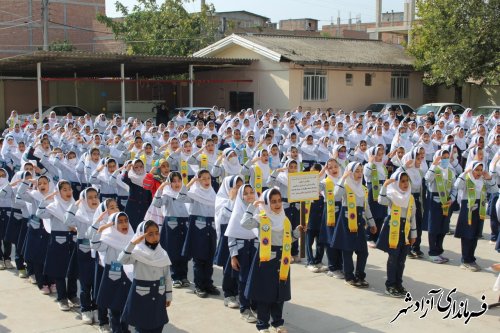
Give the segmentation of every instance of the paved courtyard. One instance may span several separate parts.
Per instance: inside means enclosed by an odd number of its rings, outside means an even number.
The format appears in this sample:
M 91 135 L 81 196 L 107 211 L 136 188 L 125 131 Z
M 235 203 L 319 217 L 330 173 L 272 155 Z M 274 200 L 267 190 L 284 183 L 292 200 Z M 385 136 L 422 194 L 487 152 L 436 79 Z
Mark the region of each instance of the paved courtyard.
M 385 268 L 387 256 L 382 251 L 370 249 L 367 268 L 367 280 L 371 287 L 363 290 L 346 286 L 342 281 L 308 271 L 303 264 L 293 265 L 291 273 L 292 301 L 285 304 L 284 314 L 286 325 L 291 333 L 320 332 L 332 332 L 345 333 L 350 332 L 371 333 L 394 332 L 478 332 L 482 333 L 497 332 L 500 326 L 500 308 L 494 308 L 464 324 L 466 319 L 442 319 L 453 308 L 440 311 L 435 307 L 430 311 L 430 303 L 414 312 L 416 305 L 429 290 L 443 287 L 444 293 L 441 305 L 447 305 L 446 297 L 451 289 L 458 288 L 451 296 L 456 307 L 450 318 L 459 311 L 459 302 L 468 299 L 467 310 L 473 313 L 481 311 L 481 298 L 484 294 L 486 302 L 491 303 L 498 299 L 498 293 L 491 290 L 496 278 L 494 274 L 485 270 L 476 273 L 460 270 L 460 240 L 448 235 L 445 241 L 446 256 L 450 257 L 450 263 L 443 265 L 433 264 L 426 260 L 407 260 L 404 281 L 405 286 L 412 294 L 412 302 L 391 298 L 384 295 Z M 11 271 L 0 271 L 0 332 L 59 332 L 78 333 L 99 331 L 96 326 L 81 325 L 78 311 L 60 312 L 53 296 L 44 296 L 26 280 L 21 280 Z M 223 307 L 222 297 L 202 299 L 196 297 L 191 289 L 174 290 L 172 306 L 168 310 L 170 321 L 163 332 L 256 332 L 255 325 L 243 322 L 239 317 L 239 311 Z M 476 255 L 478 264 L 485 268 L 500 261 L 500 256 L 489 243 L 485 232 L 485 239 L 479 241 Z M 401 309 L 414 306 L 393 323 L 389 323 Z M 221 285 L 221 270 L 216 268 L 214 279 L 217 286 Z M 424 232 L 423 251 L 427 250 L 427 234 Z M 489 221 L 485 222 L 485 231 L 489 231 Z

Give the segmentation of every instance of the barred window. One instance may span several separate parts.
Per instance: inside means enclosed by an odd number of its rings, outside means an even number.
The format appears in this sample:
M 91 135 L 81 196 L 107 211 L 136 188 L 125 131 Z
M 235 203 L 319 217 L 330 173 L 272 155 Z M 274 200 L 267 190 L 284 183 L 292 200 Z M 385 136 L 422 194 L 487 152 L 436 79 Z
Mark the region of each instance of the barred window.
M 391 98 L 395 100 L 404 99 L 410 98 L 409 97 L 409 75 L 408 73 L 404 73 L 394 72 L 391 77 Z
M 307 101 L 326 100 L 327 98 L 326 94 L 327 88 L 327 70 L 318 70 L 312 69 L 314 70 L 304 70 L 303 89 L 304 87 L 303 95 L 303 99 Z

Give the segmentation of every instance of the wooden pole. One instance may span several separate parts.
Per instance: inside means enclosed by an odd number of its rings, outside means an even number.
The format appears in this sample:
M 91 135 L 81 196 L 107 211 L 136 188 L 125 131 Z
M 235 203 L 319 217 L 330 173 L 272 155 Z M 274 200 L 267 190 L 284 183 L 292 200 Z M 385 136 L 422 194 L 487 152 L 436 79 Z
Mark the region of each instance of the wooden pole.
M 306 219 L 305 221 L 306 213 L 306 205 L 304 201 L 300 201 L 300 225 L 303 226 L 303 230 L 305 230 L 306 226 Z M 305 244 L 306 240 L 305 233 L 304 231 L 301 232 L 300 243 L 300 258 L 305 258 Z

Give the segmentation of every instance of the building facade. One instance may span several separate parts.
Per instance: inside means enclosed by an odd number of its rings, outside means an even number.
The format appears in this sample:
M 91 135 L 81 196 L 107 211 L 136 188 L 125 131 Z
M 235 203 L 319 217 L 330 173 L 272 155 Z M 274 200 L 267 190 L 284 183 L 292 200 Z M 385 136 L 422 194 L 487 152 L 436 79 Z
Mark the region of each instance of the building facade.
M 245 68 L 219 69 L 197 73 L 196 79 L 229 79 L 236 78 L 252 81 L 247 83 L 211 85 L 202 90 L 195 90 L 195 105 L 220 105 L 235 111 L 245 107 L 261 109 L 271 108 L 281 111 L 289 110 L 301 105 L 304 109 L 329 108 L 349 110 L 361 108 L 375 102 L 384 102 L 399 101 L 415 107 L 421 105 L 423 100 L 422 74 L 413 70 L 413 61 L 400 47 L 377 41 L 288 36 L 262 35 L 232 35 L 194 54 L 196 56 L 256 59 L 251 66 Z

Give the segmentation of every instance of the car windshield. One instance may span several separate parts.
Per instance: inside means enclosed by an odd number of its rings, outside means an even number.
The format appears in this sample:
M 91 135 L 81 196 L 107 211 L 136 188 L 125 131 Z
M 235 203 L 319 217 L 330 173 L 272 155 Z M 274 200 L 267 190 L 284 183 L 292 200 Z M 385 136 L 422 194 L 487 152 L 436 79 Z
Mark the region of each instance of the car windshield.
M 371 104 L 364 110 L 362 111 L 366 111 L 370 110 L 375 113 L 377 113 L 381 112 L 385 105 L 386 104 Z
M 486 116 L 484 117 L 490 116 L 493 112 L 498 111 L 500 111 L 500 106 L 498 107 L 480 107 L 473 111 L 473 115 L 477 116 L 482 115 Z
M 440 107 L 439 106 L 429 105 L 423 105 L 421 106 L 415 110 L 418 116 L 419 115 L 425 115 L 429 112 L 432 111 L 436 114 Z

